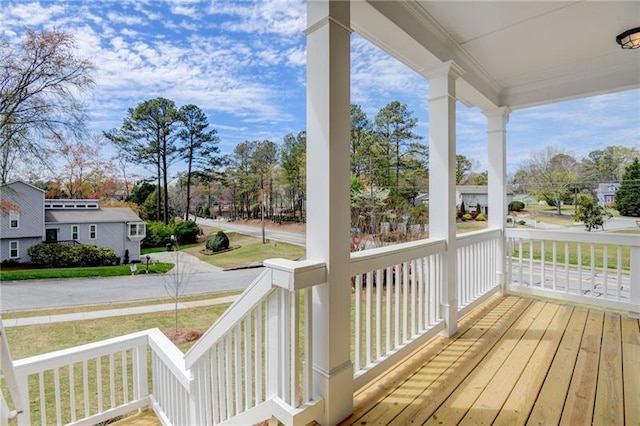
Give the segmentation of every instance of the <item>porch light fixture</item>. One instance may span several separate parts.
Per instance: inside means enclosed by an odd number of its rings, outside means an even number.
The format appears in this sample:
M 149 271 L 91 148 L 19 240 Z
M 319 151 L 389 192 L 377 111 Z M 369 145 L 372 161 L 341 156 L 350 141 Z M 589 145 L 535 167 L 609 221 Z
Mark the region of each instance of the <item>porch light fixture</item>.
M 628 30 L 620 34 L 616 38 L 616 42 L 624 49 L 635 49 L 640 48 L 640 27 Z

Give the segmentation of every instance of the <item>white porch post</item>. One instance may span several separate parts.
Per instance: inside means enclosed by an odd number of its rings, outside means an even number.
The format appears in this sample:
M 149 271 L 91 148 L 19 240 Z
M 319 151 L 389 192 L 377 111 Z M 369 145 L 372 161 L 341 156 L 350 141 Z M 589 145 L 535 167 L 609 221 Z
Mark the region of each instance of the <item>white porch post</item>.
M 350 81 L 350 1 L 313 0 L 307 2 L 307 197 L 307 259 L 325 261 L 327 270 L 326 283 L 313 288 L 313 361 L 315 392 L 324 398 L 325 408 L 323 416 L 316 420 L 322 424 L 335 424 L 353 412 L 353 367 L 350 357 L 350 299 L 349 270 L 350 264 L 349 241 L 350 214 L 349 193 Z
M 452 61 L 448 61 L 425 75 L 429 80 L 429 152 L 430 156 L 429 177 L 429 236 L 435 238 L 445 238 L 447 245 L 447 251 L 444 258 L 442 299 L 441 303 L 445 324 L 444 335 L 451 336 L 457 332 L 457 268 L 455 204 L 456 144 L 455 120 L 456 104 L 455 81 L 462 74 L 462 70 Z
M 502 230 L 503 237 L 499 242 L 496 255 L 496 282 L 501 288 L 500 292 L 504 295 L 505 285 L 505 250 L 504 231 L 508 209 L 506 192 L 507 188 L 506 182 L 507 178 L 506 167 L 506 128 L 511 110 L 505 106 L 483 111 L 488 120 L 488 205 L 488 223 L 490 228 L 498 228 Z

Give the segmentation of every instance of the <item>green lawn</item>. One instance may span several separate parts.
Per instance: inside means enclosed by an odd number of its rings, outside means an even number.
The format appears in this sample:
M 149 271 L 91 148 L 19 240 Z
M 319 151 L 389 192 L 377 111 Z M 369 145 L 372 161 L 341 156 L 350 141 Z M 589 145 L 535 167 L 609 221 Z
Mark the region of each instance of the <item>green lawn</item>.
M 217 254 L 206 254 L 201 251 L 204 247 L 204 245 L 187 250 L 188 253 L 198 256 L 201 260 L 222 268 L 234 268 L 256 264 L 260 264 L 265 260 L 271 258 L 284 258 L 293 260 L 298 259 L 304 256 L 306 252 L 305 248 L 300 246 L 276 241 L 272 241 L 262 245 L 262 239 L 233 232 L 229 232 L 227 235 L 230 241 L 230 247 L 238 247 L 233 250 Z
M 141 251 L 141 255 L 144 255 L 154 253 L 163 252 L 167 251 L 166 246 L 161 246 L 163 247 L 150 247 L 142 248 Z M 201 245 L 201 243 L 195 243 L 191 244 L 180 245 L 180 250 L 184 250 L 190 248 L 196 247 Z
M 119 265 L 117 266 L 85 267 L 71 268 L 54 268 L 32 269 L 3 269 L 0 274 L 0 281 L 63 278 L 105 277 L 114 276 L 125 276 L 131 274 L 130 265 Z M 150 273 L 165 273 L 174 266 L 170 263 L 157 263 L 148 265 Z M 139 266 L 136 274 L 144 274 L 145 270 L 144 266 Z

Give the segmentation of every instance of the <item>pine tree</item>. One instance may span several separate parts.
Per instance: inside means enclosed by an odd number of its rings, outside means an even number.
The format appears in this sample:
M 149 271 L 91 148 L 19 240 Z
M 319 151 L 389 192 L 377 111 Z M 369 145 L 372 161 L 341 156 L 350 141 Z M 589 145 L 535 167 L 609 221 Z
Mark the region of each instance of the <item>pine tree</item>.
M 640 160 L 636 157 L 632 163 L 627 167 L 624 174 L 619 188 L 616 194 L 616 207 L 621 215 L 626 216 L 640 217 Z

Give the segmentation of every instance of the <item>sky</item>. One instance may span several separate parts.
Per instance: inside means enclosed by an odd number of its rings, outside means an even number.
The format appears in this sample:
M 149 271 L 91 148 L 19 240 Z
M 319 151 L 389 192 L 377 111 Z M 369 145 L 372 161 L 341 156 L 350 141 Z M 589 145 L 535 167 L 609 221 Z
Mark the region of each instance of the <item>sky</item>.
M 217 129 L 222 153 L 229 153 L 242 141 L 267 139 L 280 143 L 285 135 L 305 130 L 305 46 L 306 6 L 303 0 L 278 0 L 267 2 L 243 0 L 186 0 L 172 1 L 150 0 L 76 0 L 22 1 L 0 0 L 0 35 L 17 44 L 25 28 L 65 31 L 75 37 L 79 56 L 90 59 L 96 66 L 95 88 L 87 99 L 89 132 L 96 134 L 120 127 L 128 109 L 143 101 L 161 96 L 173 100 L 178 107 L 194 103 L 207 114 L 211 127 Z M 640 89 L 515 111 L 511 113 L 507 131 L 508 172 L 512 173 L 536 152 L 550 146 L 580 158 L 612 144 L 640 148 Z M 428 141 L 428 82 L 411 70 L 354 33 L 351 45 L 351 102 L 362 106 L 371 121 L 377 112 L 389 102 L 396 100 L 406 104 L 419 123 L 415 131 Z M 481 111 L 457 103 L 457 152 L 475 161 L 478 173 L 486 169 L 486 120 Z M 102 154 L 109 155 L 108 146 Z

